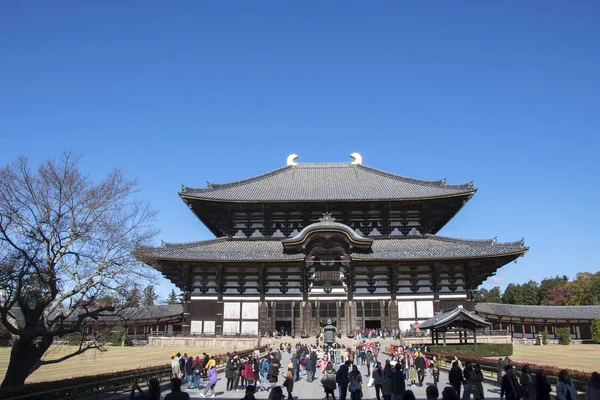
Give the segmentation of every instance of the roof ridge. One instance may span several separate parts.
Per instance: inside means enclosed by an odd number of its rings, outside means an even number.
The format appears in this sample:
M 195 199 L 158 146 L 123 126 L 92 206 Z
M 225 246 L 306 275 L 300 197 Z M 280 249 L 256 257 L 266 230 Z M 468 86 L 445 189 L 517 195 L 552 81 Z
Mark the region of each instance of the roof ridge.
M 409 177 L 389 172 L 365 165 L 359 164 L 357 167 L 373 172 L 392 179 L 399 180 L 404 182 L 416 184 L 424 186 L 428 186 L 448 188 L 462 190 L 472 189 L 474 191 L 478 190 L 474 188 L 473 181 L 463 184 L 446 184 L 446 178 L 439 180 L 427 180 Z
M 221 184 L 213 183 L 207 181 L 207 188 L 192 188 L 182 185 L 182 189 L 180 193 L 202 193 L 202 192 L 226 188 L 243 185 L 261 180 L 278 174 L 288 170 L 293 166 L 285 166 L 274 170 L 258 175 L 252 177 L 230 182 Z
M 593 308 L 599 308 L 600 310 L 600 305 L 529 305 L 513 304 L 497 303 L 486 302 L 476 303 L 478 304 L 487 304 L 495 306 L 495 305 L 512 307 L 531 307 L 536 308 L 543 307 L 564 308 L 571 307 L 582 308 L 586 307 Z
M 468 243 L 468 244 L 493 246 L 512 247 L 524 247 L 524 238 L 519 241 L 505 242 L 498 242 L 496 237 L 489 239 L 472 239 L 458 238 L 440 235 L 430 234 L 425 234 L 426 237 L 442 241 Z

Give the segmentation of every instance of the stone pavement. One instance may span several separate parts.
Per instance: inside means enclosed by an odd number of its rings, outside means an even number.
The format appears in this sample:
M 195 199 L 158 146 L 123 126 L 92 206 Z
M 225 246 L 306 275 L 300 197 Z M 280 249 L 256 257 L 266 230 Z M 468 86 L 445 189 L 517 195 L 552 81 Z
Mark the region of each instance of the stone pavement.
M 320 373 L 318 367 L 314 382 L 310 383 L 305 380 L 305 373 L 301 372 L 299 381 L 295 382 L 293 394 L 295 400 L 306 400 L 313 399 L 318 400 L 325 399 L 325 395 L 320 380 Z M 224 373 L 219 373 L 219 378 L 216 388 L 216 399 L 242 399 L 244 396 L 244 390 L 232 391 L 226 391 L 226 379 Z M 359 368 L 363 375 L 363 400 L 369 400 L 376 399 L 375 387 L 367 387 L 368 380 L 366 366 L 360 367 Z M 407 384 L 407 389 L 412 390 L 417 399 L 426 399 L 425 390 L 427 385 L 433 384 L 433 378 L 426 375 L 423 387 L 411 387 Z M 500 392 L 499 388 L 484 382 L 485 399 L 499 399 Z M 441 400 L 441 392 L 448 383 L 448 376 L 446 372 L 442 371 L 440 375 L 440 381 L 438 385 Z M 185 383 L 181 389 L 187 391 L 191 398 L 198 399 L 202 398 L 201 394 L 203 389 L 199 391 L 187 390 Z M 280 372 L 284 372 L 290 359 L 290 355 L 284 352 Z M 265 391 L 258 391 L 255 395 L 256 399 L 267 399 L 269 393 Z M 283 377 L 280 375 L 278 384 L 282 387 Z M 287 397 L 287 390 L 283 388 L 284 395 Z M 205 382 L 201 380 L 201 388 L 204 387 Z M 335 390 L 336 400 L 338 400 L 338 392 Z M 350 394 L 348 391 L 347 400 L 350 400 Z M 383 365 L 385 358 L 380 357 Z M 206 399 L 211 399 L 210 392 Z M 165 391 L 163 396 L 170 392 Z

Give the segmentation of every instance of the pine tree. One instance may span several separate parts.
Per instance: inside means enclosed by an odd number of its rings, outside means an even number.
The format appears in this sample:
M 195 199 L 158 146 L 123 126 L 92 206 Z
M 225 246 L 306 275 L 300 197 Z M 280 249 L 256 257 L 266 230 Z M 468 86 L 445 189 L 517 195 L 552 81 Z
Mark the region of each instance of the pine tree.
M 143 305 L 147 307 L 152 306 L 154 305 L 156 300 L 158 299 L 158 295 L 156 293 L 153 285 L 148 285 L 144 290 L 144 292 Z
M 140 306 L 141 300 L 141 295 L 137 285 L 134 284 L 131 290 L 128 294 L 126 298 L 125 305 L 125 307 L 132 307 L 136 308 Z
M 178 298 L 176 294 L 174 289 L 173 288 L 169 295 L 167 302 L 167 304 L 177 304 L 178 302 Z

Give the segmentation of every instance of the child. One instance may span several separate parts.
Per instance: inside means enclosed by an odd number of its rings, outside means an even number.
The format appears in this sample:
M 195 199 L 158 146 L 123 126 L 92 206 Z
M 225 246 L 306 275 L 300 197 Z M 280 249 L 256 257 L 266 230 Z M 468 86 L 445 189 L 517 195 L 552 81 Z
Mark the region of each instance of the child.
M 414 364 L 413 363 L 410 367 L 410 373 L 411 387 L 415 387 L 415 382 L 417 377 L 417 373 L 416 368 Z

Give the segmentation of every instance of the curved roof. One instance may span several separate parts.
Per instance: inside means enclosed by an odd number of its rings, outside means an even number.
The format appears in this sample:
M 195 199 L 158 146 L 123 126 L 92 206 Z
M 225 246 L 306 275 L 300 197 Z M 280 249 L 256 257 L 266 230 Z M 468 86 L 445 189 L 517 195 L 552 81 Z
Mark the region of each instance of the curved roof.
M 483 314 L 521 318 L 552 319 L 593 319 L 600 318 L 600 306 L 562 306 L 530 305 L 519 305 L 491 303 L 476 303 L 475 308 L 476 312 Z
M 335 218 L 326 213 L 322 219 L 321 217 L 320 222 L 311 224 L 302 229 L 298 234 L 292 237 L 281 240 L 284 247 L 297 245 L 305 241 L 310 234 L 315 232 L 330 231 L 335 231 L 343 233 L 348 237 L 349 241 L 360 247 L 370 248 L 373 241 L 373 239 L 364 236 L 351 229 L 349 226 L 341 223 L 335 222 Z
M 445 180 L 429 181 L 410 178 L 362 165 L 347 163 L 307 163 L 284 167 L 273 171 L 247 179 L 224 184 L 216 184 L 208 183 L 206 188 L 193 188 L 183 187 L 180 196 L 184 198 L 239 202 L 301 202 L 324 201 L 359 201 L 370 200 L 374 201 L 440 198 L 474 194 L 476 190 L 471 183 L 456 185 L 446 184 Z
M 468 240 L 444 237 L 433 235 L 418 236 L 397 238 L 382 238 L 373 240 L 372 248 L 373 252 L 368 254 L 358 253 L 350 254 L 354 260 L 404 260 L 408 261 L 429 260 L 471 259 L 510 256 L 518 257 L 528 250 L 524 245 L 523 241 L 503 243 L 493 240 Z M 302 261 L 304 256 L 296 254 L 284 254 L 281 240 L 273 239 L 232 238 L 222 237 L 216 239 L 196 242 L 177 244 L 169 244 L 165 243 L 160 247 L 149 247 L 139 248 L 136 252 L 136 256 L 143 261 L 161 260 L 209 262 L 257 262 Z
M 466 310 L 461 306 L 460 306 L 453 309 L 442 311 L 430 319 L 424 322 L 419 325 L 420 329 L 432 329 L 455 324 L 460 325 L 466 321 L 476 326 L 489 326 L 492 324 L 484 318 Z

